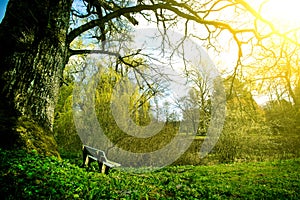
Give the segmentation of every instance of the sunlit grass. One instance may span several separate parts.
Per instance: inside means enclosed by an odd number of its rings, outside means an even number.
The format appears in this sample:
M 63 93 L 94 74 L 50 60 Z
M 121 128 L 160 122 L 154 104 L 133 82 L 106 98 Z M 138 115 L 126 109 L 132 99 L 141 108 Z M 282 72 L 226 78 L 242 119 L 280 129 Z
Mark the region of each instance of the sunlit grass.
M 0 195 L 8 199 L 121 199 L 300 199 L 300 159 L 284 160 L 269 162 L 226 164 L 210 166 L 172 166 L 164 168 L 158 171 L 141 174 L 127 173 L 115 170 L 108 175 L 101 174 L 95 171 L 87 171 L 66 161 L 60 161 L 52 157 L 42 157 L 33 152 L 29 154 L 22 151 L 5 151 L 1 150 L 0 153 L 1 158 Z

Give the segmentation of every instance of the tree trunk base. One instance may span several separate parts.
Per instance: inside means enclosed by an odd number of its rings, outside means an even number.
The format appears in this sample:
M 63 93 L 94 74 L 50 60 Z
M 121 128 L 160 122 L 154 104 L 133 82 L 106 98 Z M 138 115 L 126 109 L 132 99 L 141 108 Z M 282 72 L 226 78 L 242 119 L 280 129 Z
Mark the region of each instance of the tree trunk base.
M 17 117 L 16 113 L 7 106 L 4 105 L 2 100 L 0 108 L 0 147 L 6 149 L 14 150 L 15 149 L 24 149 L 28 151 L 36 150 L 40 154 L 47 156 L 53 156 L 60 157 L 55 139 L 52 131 L 48 130 L 48 132 L 46 127 L 42 127 L 32 120 L 26 117 L 22 116 Z

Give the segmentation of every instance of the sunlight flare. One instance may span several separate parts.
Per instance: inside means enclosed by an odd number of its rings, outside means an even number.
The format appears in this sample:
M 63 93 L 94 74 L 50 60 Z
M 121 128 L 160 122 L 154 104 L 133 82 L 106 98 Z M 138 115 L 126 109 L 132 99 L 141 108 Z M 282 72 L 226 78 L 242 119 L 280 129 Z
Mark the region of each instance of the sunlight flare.
M 262 16 L 269 20 L 271 20 L 280 31 L 287 31 L 291 29 L 300 28 L 300 10 L 299 12 L 300 5 L 300 1 L 298 0 L 284 0 L 286 1 L 278 0 L 268 0 L 262 7 L 261 12 Z

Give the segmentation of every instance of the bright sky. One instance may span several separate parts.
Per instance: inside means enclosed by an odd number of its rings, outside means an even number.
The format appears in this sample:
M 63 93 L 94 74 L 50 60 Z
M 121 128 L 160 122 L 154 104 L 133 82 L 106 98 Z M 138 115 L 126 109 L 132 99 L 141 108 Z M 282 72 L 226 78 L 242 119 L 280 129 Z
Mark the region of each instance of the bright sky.
M 4 16 L 6 8 L 8 1 L 9 0 L 1 0 L 0 3 L 0 22 L 1 22 Z
M 288 29 L 297 28 L 295 27 L 300 27 L 300 1 L 298 0 L 267 0 L 264 2 L 266 2 L 262 8 L 261 12 L 262 16 L 269 20 L 273 22 L 276 28 L 277 28 L 281 31 L 285 31 Z M 258 0 L 247 0 L 248 3 L 256 7 L 264 1 Z

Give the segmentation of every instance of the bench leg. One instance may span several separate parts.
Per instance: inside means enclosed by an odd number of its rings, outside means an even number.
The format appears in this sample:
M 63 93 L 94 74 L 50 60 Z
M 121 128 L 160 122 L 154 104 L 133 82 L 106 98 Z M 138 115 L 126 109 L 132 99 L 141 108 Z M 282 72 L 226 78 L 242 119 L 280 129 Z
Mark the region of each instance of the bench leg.
M 98 163 L 100 173 L 102 173 L 103 165 L 103 163 L 99 161 L 97 161 Z
M 87 150 L 84 146 L 83 149 L 83 161 L 82 168 L 83 168 L 87 165 L 89 165 L 88 151 Z
M 107 175 L 109 173 L 110 167 L 105 165 L 103 166 L 105 166 L 104 171 L 105 174 Z
M 89 165 L 89 159 L 87 155 L 83 155 L 83 162 L 81 167 L 83 168 L 87 165 Z

